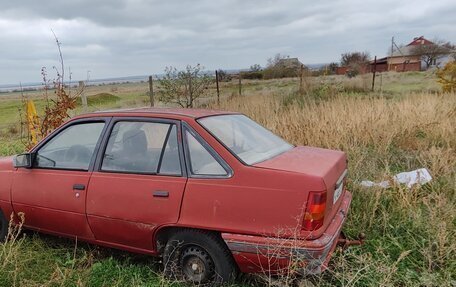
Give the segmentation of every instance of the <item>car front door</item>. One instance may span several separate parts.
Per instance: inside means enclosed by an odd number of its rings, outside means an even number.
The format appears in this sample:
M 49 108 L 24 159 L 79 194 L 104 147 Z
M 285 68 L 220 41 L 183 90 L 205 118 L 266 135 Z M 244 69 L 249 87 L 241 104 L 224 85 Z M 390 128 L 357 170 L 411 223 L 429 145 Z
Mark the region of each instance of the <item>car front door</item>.
M 57 131 L 32 151 L 33 164 L 31 169 L 20 168 L 15 171 L 12 186 L 12 200 L 14 211 L 18 213 L 24 213 L 25 219 L 25 226 L 36 230 L 89 239 L 93 238 L 85 215 L 86 193 L 97 150 L 101 142 L 102 135 L 110 119 L 103 118 L 86 120 L 77 120 L 68 124 Z
M 104 139 L 104 151 L 97 157 L 96 169 L 91 178 L 87 201 L 87 215 L 90 226 L 97 240 L 110 245 L 143 250 L 153 250 L 154 246 L 152 239 L 154 230 L 160 225 L 176 223 L 178 221 L 181 203 L 187 179 L 184 166 L 180 136 L 180 122 L 162 119 L 126 118 L 114 118 L 111 124 L 110 131 Z

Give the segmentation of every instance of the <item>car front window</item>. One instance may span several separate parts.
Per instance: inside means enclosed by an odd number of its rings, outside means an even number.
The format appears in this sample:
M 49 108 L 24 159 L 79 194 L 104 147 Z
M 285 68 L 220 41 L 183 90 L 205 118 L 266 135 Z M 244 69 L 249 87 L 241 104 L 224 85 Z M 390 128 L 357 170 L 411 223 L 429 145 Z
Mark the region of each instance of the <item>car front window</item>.
M 77 124 L 67 127 L 44 145 L 36 154 L 35 167 L 43 168 L 66 169 L 88 170 L 96 145 L 100 137 L 105 124 L 104 122 L 96 122 L 92 123 L 87 123 Z
M 212 116 L 199 119 L 198 122 L 221 142 L 234 154 L 246 164 L 251 165 L 267 160 L 293 148 L 293 146 L 282 139 L 257 123 L 243 115 L 221 115 L 217 116 Z

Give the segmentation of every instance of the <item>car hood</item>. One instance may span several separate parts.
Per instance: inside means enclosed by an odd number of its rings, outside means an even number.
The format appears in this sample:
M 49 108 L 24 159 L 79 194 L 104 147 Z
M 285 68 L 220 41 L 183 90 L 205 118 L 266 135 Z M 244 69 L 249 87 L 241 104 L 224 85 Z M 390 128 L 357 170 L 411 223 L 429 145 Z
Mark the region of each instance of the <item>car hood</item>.
M 344 152 L 320 148 L 312 147 L 298 146 L 273 158 L 254 165 L 256 167 L 272 169 L 292 172 L 305 174 L 311 176 L 319 177 L 323 179 L 328 189 L 331 189 L 345 170 L 347 165 L 347 158 Z

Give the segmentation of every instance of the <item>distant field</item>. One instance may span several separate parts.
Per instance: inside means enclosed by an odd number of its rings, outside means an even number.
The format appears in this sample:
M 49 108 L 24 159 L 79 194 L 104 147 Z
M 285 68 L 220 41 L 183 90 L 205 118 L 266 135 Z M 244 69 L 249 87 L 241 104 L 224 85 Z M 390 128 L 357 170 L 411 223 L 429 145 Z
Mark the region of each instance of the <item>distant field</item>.
M 149 105 L 149 99 L 147 93 L 149 88 L 147 82 L 137 83 L 111 84 L 96 86 L 87 86 L 84 93 L 89 97 L 103 93 L 111 94 L 119 98 L 116 100 L 108 100 L 90 103 L 88 111 L 129 107 L 140 107 Z M 379 74 L 376 79 L 376 94 L 387 95 L 400 95 L 415 92 L 435 92 L 440 89 L 435 80 L 435 76 L 432 72 L 420 73 L 416 72 L 402 73 L 395 73 L 391 72 Z M 298 79 L 283 79 L 279 80 L 243 80 L 243 89 L 244 95 L 248 96 L 267 93 L 278 93 L 287 92 L 298 87 Z M 11 92 L 7 93 L 0 93 L 0 130 L 4 129 L 9 126 L 18 124 L 20 118 L 19 111 L 22 107 L 21 99 L 23 95 L 19 92 Z M 348 87 L 353 87 L 362 91 L 371 89 L 371 84 L 372 76 L 369 74 L 351 79 L 341 76 L 310 77 L 305 81 L 314 86 L 323 83 L 330 85 L 344 85 Z M 238 81 L 221 82 L 221 98 L 228 98 L 238 93 Z M 43 90 L 23 92 L 24 99 L 33 99 L 39 111 L 43 109 L 45 105 Z M 216 93 L 214 84 L 210 91 L 210 95 L 212 95 L 212 100 Z M 82 112 L 80 107 L 71 113 L 75 115 Z M 206 103 L 211 100 L 207 98 L 198 101 L 202 104 Z M 48 92 L 49 99 L 53 97 L 53 90 Z M 161 88 L 156 84 L 155 90 L 157 91 Z M 73 88 L 72 94 L 76 93 L 76 89 Z
M 222 103 L 218 107 L 214 100 L 215 90 L 211 89 L 211 97 L 200 100 L 198 106 L 238 111 L 246 114 L 296 145 L 308 145 L 343 150 L 349 155 L 349 188 L 355 196 L 344 231 L 352 237 L 363 231 L 368 237 L 365 245 L 351 248 L 343 253 L 337 252 L 331 262 L 330 269 L 322 275 L 308 278 L 316 286 L 456 286 L 456 154 L 456 94 L 440 94 L 433 73 L 386 73 L 377 78 L 376 92 L 369 92 L 372 74 L 351 79 L 341 76 L 331 76 L 305 79 L 305 94 L 298 94 L 298 79 L 244 81 L 242 97 L 237 96 L 237 82 L 222 83 Z M 181 286 L 176 283 L 166 282 L 161 276 L 158 262 L 146 256 L 142 256 L 27 232 L 15 242 L 0 245 L 0 286 Z M 148 106 L 147 83 L 89 87 L 86 92 L 89 97 L 97 94 L 88 110 Z M 0 155 L 9 155 L 22 151 L 23 147 L 19 138 L 20 130 L 18 110 L 22 105 L 17 94 L 0 94 Z M 400 185 L 387 189 L 360 187 L 359 182 L 364 179 L 376 181 L 383 180 L 398 172 L 412 170 L 421 167 L 428 167 L 434 179 L 429 184 L 409 190 Z M 247 276 L 240 279 L 237 286 L 257 286 L 272 285 L 270 281 Z M 41 109 L 44 104 L 37 93 L 30 93 Z M 80 106 L 73 114 L 83 112 Z

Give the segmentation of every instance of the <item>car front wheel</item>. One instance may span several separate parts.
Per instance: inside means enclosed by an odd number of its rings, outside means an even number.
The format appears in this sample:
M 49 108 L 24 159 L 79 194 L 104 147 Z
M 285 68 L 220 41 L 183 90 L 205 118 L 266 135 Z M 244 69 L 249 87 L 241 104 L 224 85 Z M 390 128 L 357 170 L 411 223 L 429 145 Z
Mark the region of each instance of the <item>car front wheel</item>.
M 226 283 L 234 281 L 237 274 L 237 267 L 230 252 L 220 237 L 213 233 L 204 231 L 183 229 L 173 234 L 167 242 L 163 255 L 163 261 L 166 276 L 176 280 L 183 280 L 194 284 L 219 283 Z

